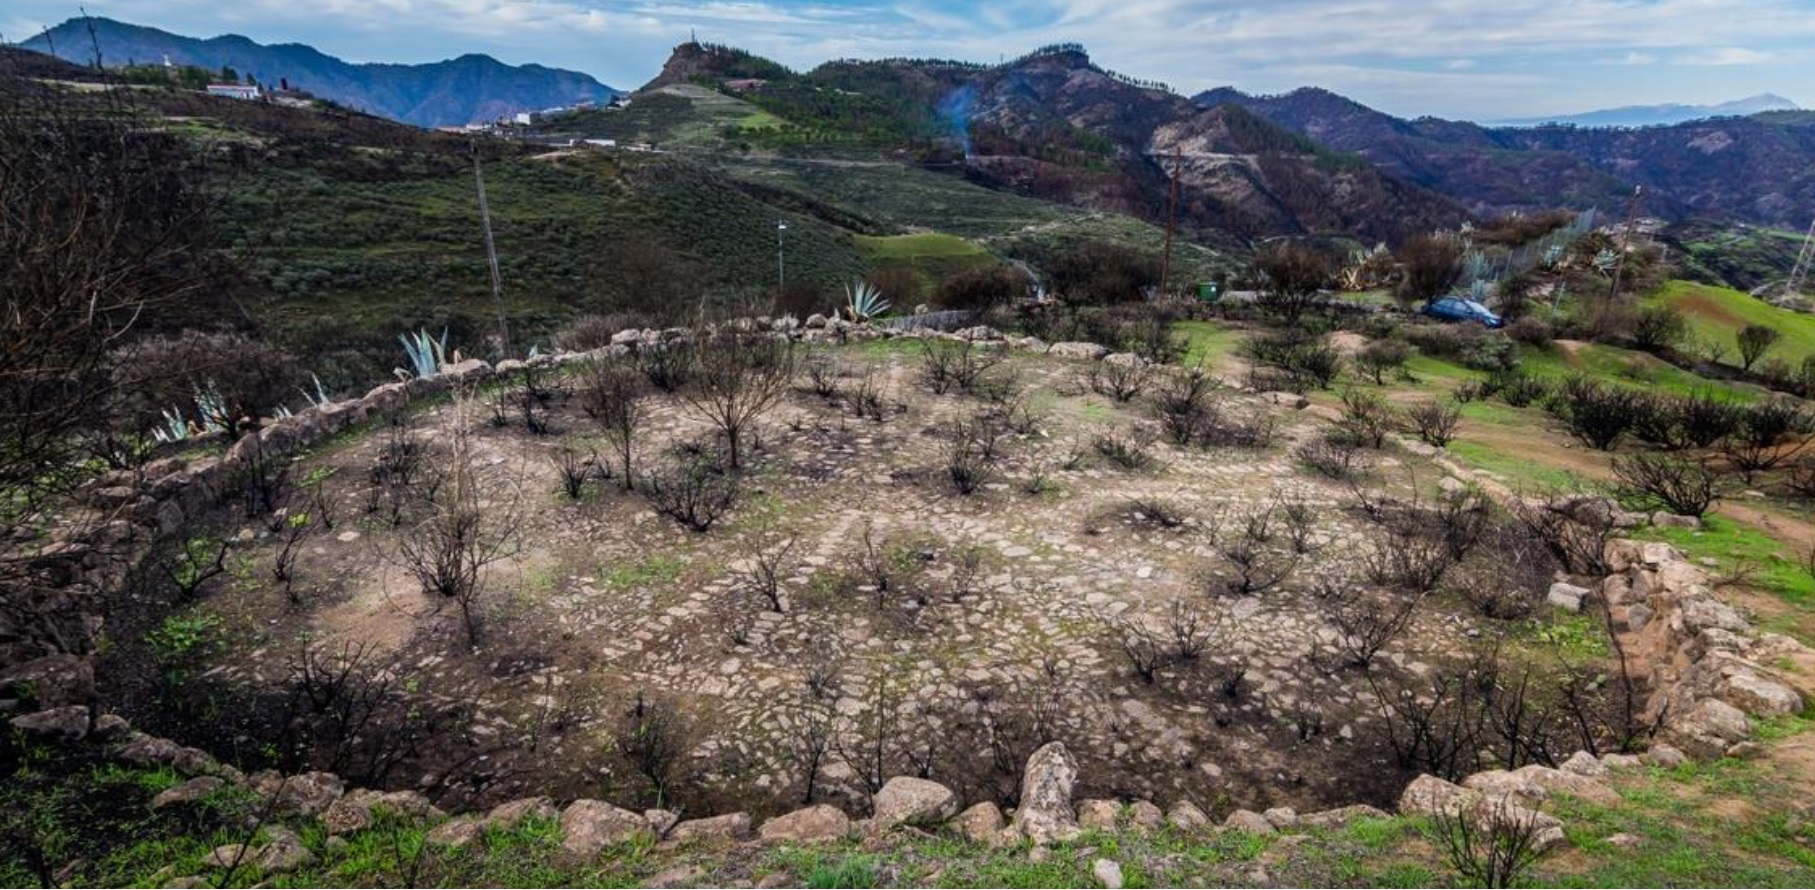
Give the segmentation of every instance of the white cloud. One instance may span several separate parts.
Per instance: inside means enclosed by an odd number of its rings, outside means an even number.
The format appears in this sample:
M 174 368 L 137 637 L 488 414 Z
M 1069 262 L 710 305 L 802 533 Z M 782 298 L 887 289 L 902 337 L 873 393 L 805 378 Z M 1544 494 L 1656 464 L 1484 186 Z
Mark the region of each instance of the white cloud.
M 1724 47 L 1690 53 L 1682 59 L 1682 64 L 1707 67 L 1721 67 L 1759 64 L 1773 60 L 1775 57 L 1773 53 L 1738 47 Z

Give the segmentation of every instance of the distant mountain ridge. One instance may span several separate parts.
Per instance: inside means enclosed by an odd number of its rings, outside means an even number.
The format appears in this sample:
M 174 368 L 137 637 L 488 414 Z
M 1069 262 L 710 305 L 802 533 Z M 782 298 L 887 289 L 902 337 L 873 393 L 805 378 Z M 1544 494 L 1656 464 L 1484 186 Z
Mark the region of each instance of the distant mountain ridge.
M 1458 224 L 1468 216 L 1460 204 L 1383 172 L 1358 158 L 1341 156 L 1241 108 L 1205 109 L 1155 83 L 1134 80 L 1097 67 L 1080 45 L 1062 44 L 1044 47 L 1007 63 L 991 65 L 928 59 L 838 60 L 801 73 L 736 48 L 683 43 L 644 91 L 686 83 L 713 85 L 808 130 L 850 133 L 863 127 L 876 144 L 936 156 L 974 181 L 1068 204 L 1164 222 L 1176 147 L 1181 227 L 1209 243 L 1245 242 L 1278 235 L 1327 235 L 1396 242 L 1414 234 Z
M 1773 93 L 1764 93 L 1740 99 L 1716 104 L 1687 104 L 1673 103 L 1625 106 L 1572 114 L 1510 119 L 1486 122 L 1489 126 L 1524 127 L 1552 124 L 1588 127 L 1636 127 L 1669 125 L 1720 117 L 1745 116 L 1774 111 L 1796 111 L 1803 110 L 1793 101 Z
M 1222 87 L 1194 97 L 1201 107 L 1236 105 L 1336 150 L 1357 153 L 1389 173 L 1451 197 L 1480 215 L 1555 207 L 1624 207 L 1635 186 L 1646 187 L 1645 214 L 1676 220 L 1699 216 L 1731 218 L 1801 229 L 1815 200 L 1815 114 L 1777 111 L 1646 128 L 1494 127 L 1428 117 L 1410 120 L 1394 117 L 1323 89 L 1305 88 L 1281 95 L 1257 96 Z
M 441 62 L 421 64 L 350 63 L 299 43 L 264 45 L 237 34 L 199 39 L 103 18 L 71 19 L 23 42 L 22 46 L 82 64 L 92 63 L 97 43 L 104 64 L 171 62 L 217 70 L 226 65 L 267 85 L 287 80 L 292 86 L 353 108 L 419 126 L 457 125 L 492 119 L 519 111 L 569 105 L 582 101 L 606 102 L 619 92 L 583 73 L 534 65 L 510 66 L 484 55 L 470 54 Z

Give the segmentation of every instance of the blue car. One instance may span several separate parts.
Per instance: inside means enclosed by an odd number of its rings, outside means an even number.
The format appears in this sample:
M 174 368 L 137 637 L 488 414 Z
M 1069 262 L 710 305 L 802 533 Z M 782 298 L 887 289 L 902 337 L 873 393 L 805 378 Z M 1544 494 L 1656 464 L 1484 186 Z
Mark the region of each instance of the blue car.
M 1487 328 L 1494 329 L 1502 327 L 1504 323 L 1503 319 L 1478 301 L 1458 296 L 1447 296 L 1432 301 L 1422 310 L 1425 315 L 1444 321 L 1453 322 L 1477 322 Z

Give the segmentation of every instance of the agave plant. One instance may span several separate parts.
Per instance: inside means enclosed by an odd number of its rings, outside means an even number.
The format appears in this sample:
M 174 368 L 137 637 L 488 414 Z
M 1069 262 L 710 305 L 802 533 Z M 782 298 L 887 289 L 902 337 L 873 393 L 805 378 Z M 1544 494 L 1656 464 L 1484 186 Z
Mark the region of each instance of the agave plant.
M 195 390 L 195 402 L 202 429 L 209 433 L 226 431 L 232 429 L 235 419 L 230 408 L 215 382 L 209 381 L 206 388 Z
M 164 409 L 162 413 L 164 425 L 153 429 L 154 438 L 161 444 L 168 444 L 187 440 L 195 436 L 196 430 L 178 409 Z
M 847 298 L 846 312 L 853 322 L 865 322 L 880 316 L 888 311 L 891 305 L 889 301 L 883 298 L 881 291 L 869 282 L 860 280 L 846 286 Z
M 316 374 L 311 371 L 311 377 L 313 384 L 313 392 L 306 390 L 300 390 L 310 405 L 314 407 L 323 407 L 332 403 L 332 398 L 326 391 L 324 385 Z
M 400 334 L 399 338 L 405 350 L 409 363 L 409 368 L 399 368 L 394 371 L 401 379 L 426 378 L 437 375 L 446 358 L 446 329 L 438 340 L 429 335 L 425 328 L 416 332 Z

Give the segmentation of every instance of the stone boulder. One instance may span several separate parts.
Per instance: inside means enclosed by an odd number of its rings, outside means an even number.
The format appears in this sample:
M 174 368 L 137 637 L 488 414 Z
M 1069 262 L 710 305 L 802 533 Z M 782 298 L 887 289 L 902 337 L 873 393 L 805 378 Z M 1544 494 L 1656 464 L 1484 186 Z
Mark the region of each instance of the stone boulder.
M 1057 358 L 1087 360 L 1100 360 L 1109 354 L 1109 349 L 1099 344 L 1083 342 L 1061 342 L 1053 344 L 1046 353 Z
M 562 812 L 563 852 L 581 860 L 590 860 L 597 857 L 605 848 L 641 838 L 652 839 L 653 834 L 646 820 L 638 814 L 599 800 L 581 799 L 573 802 Z
M 491 809 L 483 819 L 486 827 L 506 831 L 513 830 L 520 826 L 526 819 L 554 819 L 561 813 L 551 799 L 544 796 L 537 796 L 518 799 L 499 804 Z
M 1025 766 L 1020 792 L 1020 803 L 1013 818 L 1012 829 L 1038 845 L 1073 839 L 1082 832 L 1070 800 L 1077 773 L 1076 763 L 1062 742 L 1050 742 L 1033 753 Z
M 1005 824 L 1005 820 L 1001 811 L 994 803 L 986 801 L 971 806 L 955 817 L 952 824 L 955 829 L 967 839 L 975 843 L 994 846 L 1002 842 Z
M 1556 817 L 1521 806 L 1513 796 L 1497 797 L 1478 790 L 1460 786 L 1427 774 L 1417 777 L 1402 793 L 1398 806 L 1401 815 L 1443 816 L 1450 818 L 1465 818 L 1479 830 L 1487 830 L 1498 820 L 1512 820 L 1522 823 L 1530 822 L 1537 834 L 1536 846 L 1541 852 L 1565 841 L 1561 822 Z
M 345 794 L 335 801 L 321 814 L 320 821 L 330 834 L 344 834 L 367 829 L 374 823 L 381 812 L 413 823 L 438 820 L 446 816 L 420 793 L 408 790 L 387 792 L 359 789 Z
M 1548 591 L 1546 601 L 1552 606 L 1567 612 L 1580 612 L 1586 598 L 1590 593 L 1589 589 L 1563 582 L 1556 582 L 1551 585 Z
M 766 820 L 758 829 L 759 836 L 765 841 L 776 843 L 810 843 L 837 840 L 845 837 L 851 832 L 851 820 L 841 809 L 821 803 Z
M 1800 713 L 1804 707 L 1802 697 L 1787 686 L 1749 671 L 1741 670 L 1732 672 L 1723 677 L 1717 693 L 1721 700 L 1747 713 L 1768 717 Z
M 1116 828 L 1121 807 L 1116 801 L 1100 799 L 1087 799 L 1079 802 L 1076 808 L 1078 825 L 1088 830 L 1112 830 Z
M 12 718 L 9 723 L 12 729 L 30 738 L 54 742 L 69 743 L 80 741 L 87 736 L 90 728 L 90 712 L 88 706 L 70 705 L 36 712 Z
M 1181 800 L 1174 803 L 1172 807 L 1166 812 L 1166 822 L 1180 831 L 1198 831 L 1210 825 L 1209 817 L 1198 807 L 1190 801 Z
M 712 817 L 683 821 L 674 826 L 667 834 L 667 839 L 676 843 L 695 842 L 707 842 L 730 843 L 745 841 L 755 837 L 750 816 L 742 811 Z
M 1127 809 L 1129 825 L 1135 829 L 1144 832 L 1150 832 L 1157 831 L 1164 827 L 1165 821 L 1164 815 L 1157 805 L 1145 800 L 1137 800 L 1129 805 Z
M 1715 760 L 1721 758 L 1731 746 L 1749 738 L 1751 734 L 1750 726 L 1743 712 L 1726 702 L 1711 698 L 1700 701 L 1670 724 L 1664 732 L 1665 739 L 1688 756 L 1700 760 Z
M 286 778 L 271 774 L 263 774 L 253 781 L 254 790 L 268 798 L 275 796 L 277 811 L 284 814 L 310 817 L 322 815 L 345 793 L 344 783 L 337 775 L 320 771 L 300 774 Z
M 151 801 L 150 808 L 155 811 L 173 807 L 180 807 L 199 802 L 225 786 L 225 781 L 218 777 L 210 776 L 200 776 L 189 780 L 160 792 Z
M 872 832 L 882 832 L 899 825 L 908 825 L 918 827 L 937 827 L 957 814 L 959 801 L 955 793 L 945 786 L 929 780 L 910 777 L 893 777 L 873 796 L 874 814 L 871 821 Z
M 0 671 L 0 699 L 12 699 L 20 702 L 20 710 L 29 711 L 88 704 L 95 697 L 94 669 L 88 660 L 74 655 L 58 654 L 29 660 Z
M 1230 814 L 1223 822 L 1223 828 L 1251 834 L 1263 835 L 1275 833 L 1276 829 L 1273 823 L 1259 813 L 1244 809 L 1238 809 Z
M 1357 804 L 1333 809 L 1305 814 L 1298 817 L 1297 824 L 1301 828 L 1320 829 L 1332 829 L 1342 827 L 1363 819 L 1380 819 L 1389 818 L 1388 814 L 1378 808 L 1365 804 Z

